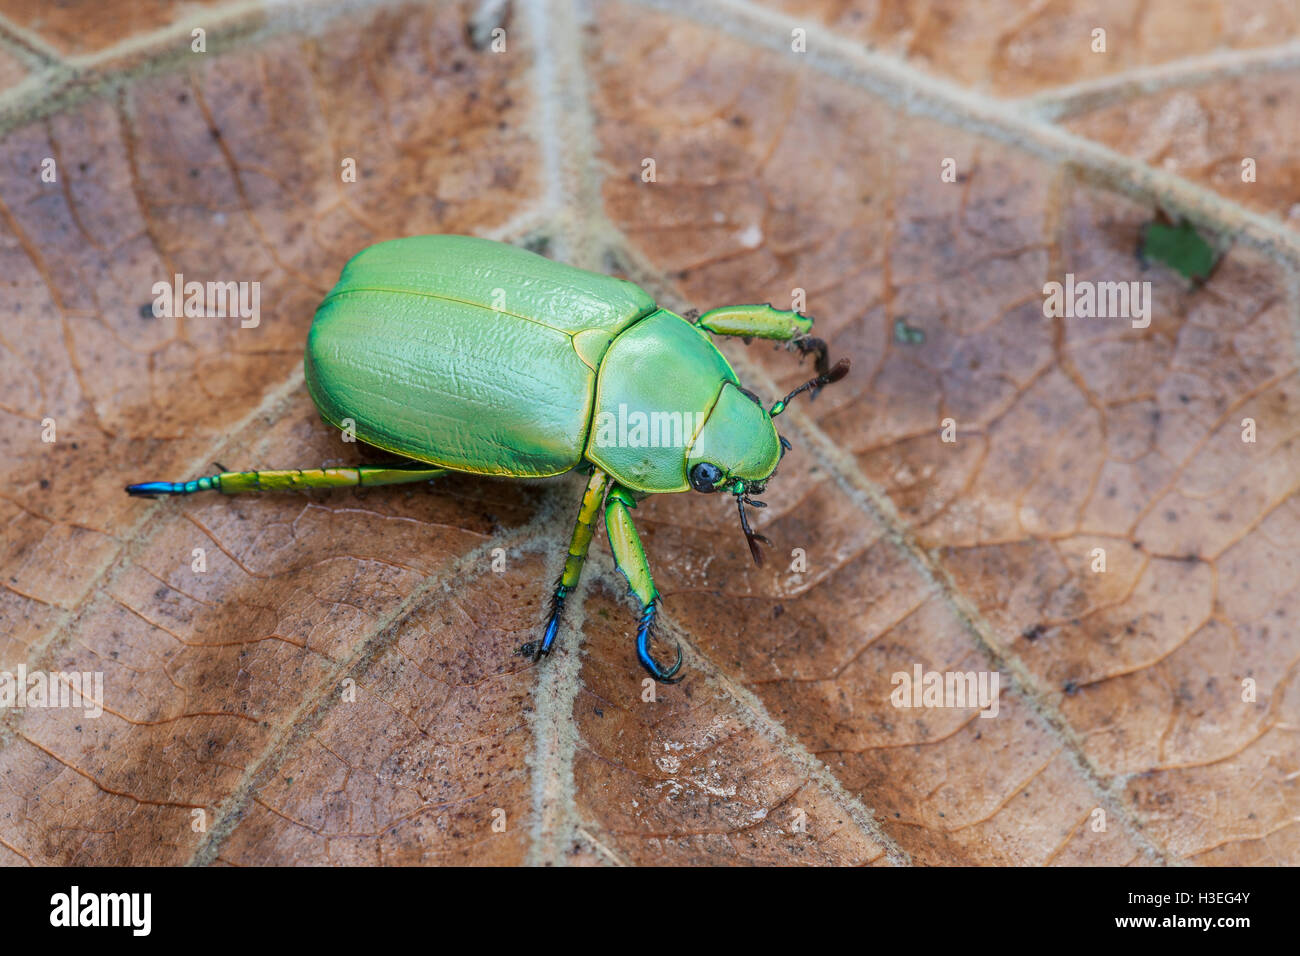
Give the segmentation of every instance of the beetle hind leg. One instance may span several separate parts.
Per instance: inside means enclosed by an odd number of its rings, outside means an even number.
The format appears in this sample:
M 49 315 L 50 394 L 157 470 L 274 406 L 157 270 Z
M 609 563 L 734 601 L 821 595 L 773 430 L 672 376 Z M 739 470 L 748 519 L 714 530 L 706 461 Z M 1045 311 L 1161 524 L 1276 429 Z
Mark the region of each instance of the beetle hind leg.
M 207 490 L 216 490 L 226 494 L 267 491 L 386 485 L 425 481 L 448 473 L 448 469 L 436 466 L 423 466 L 413 463 L 397 466 L 371 465 L 309 469 L 274 470 L 237 472 L 227 471 L 186 482 L 152 481 L 127 485 L 124 490 L 132 496 L 150 497 L 158 495 L 184 495 Z

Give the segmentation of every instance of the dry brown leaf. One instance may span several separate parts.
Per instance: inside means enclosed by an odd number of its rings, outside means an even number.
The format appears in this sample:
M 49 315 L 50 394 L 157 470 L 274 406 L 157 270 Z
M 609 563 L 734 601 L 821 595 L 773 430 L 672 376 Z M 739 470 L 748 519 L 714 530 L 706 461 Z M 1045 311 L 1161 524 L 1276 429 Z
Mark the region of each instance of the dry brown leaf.
M 1286 3 L 1024 5 L 806 2 L 593 4 L 588 18 L 563 3 L 511 5 L 505 54 L 477 48 L 493 3 L 96 4 L 94 15 L 28 0 L 0 2 L 0 233 L 3 519 L 0 670 L 103 671 L 105 714 L 35 707 L 0 716 L 0 862 L 55 863 L 1294 863 L 1300 860 L 1300 635 L 1297 360 L 1300 169 L 1285 113 L 1298 83 L 1294 13 Z M 574 263 L 635 278 L 671 308 L 790 298 L 801 287 L 834 354 L 853 358 L 853 375 L 782 420 L 795 445 L 756 520 L 779 550 L 763 570 L 751 565 L 731 509 L 691 494 L 648 500 L 636 513 L 665 603 L 665 636 L 686 646 L 686 679 L 647 701 L 632 650 L 633 606 L 600 538 L 554 655 L 536 666 L 516 650 L 537 635 L 583 481 L 512 483 L 457 477 L 417 487 L 145 502 L 121 494 L 125 481 L 357 460 L 316 415 L 302 383 L 300 351 L 315 306 L 350 254 L 379 239 L 422 233 L 475 233 L 527 244 Z M 176 273 L 262 282 L 262 323 L 147 316 L 153 283 Z M 1043 283 L 1066 275 L 1153 284 L 1152 321 L 1043 318 Z M 1190 217 L 1228 251 L 1199 288 L 1135 256 L 1142 225 L 1158 213 Z M 996 670 L 1004 683 L 997 714 L 891 706 L 893 673 Z M 746 383 L 771 399 L 806 376 L 787 352 L 726 344 Z M 192 27 L 206 28 L 208 53 L 190 52 Z M 1088 49 L 1094 27 L 1107 28 L 1108 53 Z M 342 158 L 357 159 L 358 182 L 340 182 Z M 1257 182 L 1241 182 L 1244 157 L 1258 160 Z M 791 52 L 794 29 L 807 30 L 808 53 Z

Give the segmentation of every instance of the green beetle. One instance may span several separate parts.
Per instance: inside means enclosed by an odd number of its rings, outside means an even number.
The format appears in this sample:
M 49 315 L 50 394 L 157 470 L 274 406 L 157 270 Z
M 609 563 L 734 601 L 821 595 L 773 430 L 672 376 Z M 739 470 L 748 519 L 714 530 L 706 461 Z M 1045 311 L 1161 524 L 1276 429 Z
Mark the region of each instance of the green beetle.
M 847 359 L 829 368 L 825 344 L 811 336 L 812 318 L 762 305 L 731 306 L 682 316 L 656 306 L 650 295 L 631 282 L 571 267 L 510 245 L 473 237 L 434 235 L 383 241 L 354 255 L 317 311 L 308 336 L 304 365 L 307 387 L 325 421 L 405 460 L 394 465 L 221 473 L 186 482 L 147 482 L 126 486 L 129 494 L 143 496 L 213 490 L 229 493 L 306 488 L 385 485 L 428 480 L 451 471 L 512 478 L 556 476 L 582 466 L 591 472 L 543 636 L 533 647 L 535 660 L 552 648 L 567 596 L 577 585 L 601 507 L 615 561 L 643 607 L 637 634 L 638 660 L 657 681 L 672 682 L 682 661 L 663 669 L 649 653 L 659 597 L 630 512 L 648 494 L 686 491 L 732 493 L 755 562 L 766 539 L 751 530 L 744 509 L 762 491 L 789 445 L 772 423 L 794 396 L 840 379 L 849 371 Z M 767 409 L 743 387 L 708 333 L 776 340 L 816 357 L 818 375 Z

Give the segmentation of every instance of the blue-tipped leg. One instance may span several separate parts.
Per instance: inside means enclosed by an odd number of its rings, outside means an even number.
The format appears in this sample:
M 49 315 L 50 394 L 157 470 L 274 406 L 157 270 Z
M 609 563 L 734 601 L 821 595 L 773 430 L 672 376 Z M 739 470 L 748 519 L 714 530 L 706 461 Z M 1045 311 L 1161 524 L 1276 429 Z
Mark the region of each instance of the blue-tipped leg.
M 681 677 L 674 677 L 681 668 L 683 660 L 680 645 L 677 646 L 675 663 L 666 671 L 650 656 L 649 645 L 657 613 L 658 599 L 656 598 L 646 606 L 639 623 L 637 637 L 637 657 L 644 669 L 658 682 L 670 684 L 679 682 Z
M 186 482 L 153 481 L 127 485 L 124 490 L 130 495 L 135 496 L 178 495 L 190 494 L 199 491 L 220 489 L 219 476 L 209 476 Z
M 533 658 L 535 662 L 543 655 L 548 654 L 555 640 L 569 588 L 563 585 L 559 585 L 553 595 L 550 614 L 542 640 L 536 645 Z

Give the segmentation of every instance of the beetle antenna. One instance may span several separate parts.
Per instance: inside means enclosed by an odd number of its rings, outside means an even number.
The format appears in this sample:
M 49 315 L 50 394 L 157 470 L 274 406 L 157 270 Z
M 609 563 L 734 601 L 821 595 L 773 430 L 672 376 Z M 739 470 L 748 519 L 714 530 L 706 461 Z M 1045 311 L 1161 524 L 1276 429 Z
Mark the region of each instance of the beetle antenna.
M 774 404 L 769 413 L 770 417 L 774 417 L 782 413 L 786 408 L 791 400 L 805 391 L 814 390 L 814 394 L 824 386 L 838 381 L 846 376 L 850 367 L 850 362 L 848 358 L 842 358 L 827 372 L 820 374 L 792 391 L 781 400 Z
M 826 374 L 829 370 L 827 345 L 822 339 L 809 335 L 805 335 L 791 340 L 790 345 L 799 351 L 801 356 L 814 353 L 814 366 L 818 374 Z
M 755 565 L 761 567 L 764 563 L 759 543 L 771 546 L 771 541 L 763 535 L 755 533 L 750 527 L 744 506 L 748 503 L 757 507 L 766 507 L 765 503 L 751 499 L 741 493 L 737 497 L 738 509 L 741 525 L 751 552 Z

